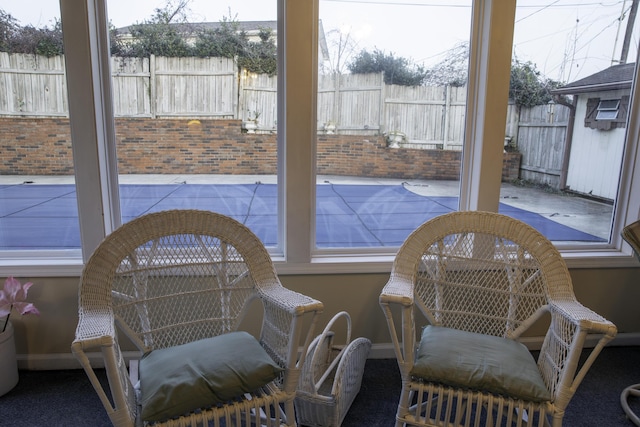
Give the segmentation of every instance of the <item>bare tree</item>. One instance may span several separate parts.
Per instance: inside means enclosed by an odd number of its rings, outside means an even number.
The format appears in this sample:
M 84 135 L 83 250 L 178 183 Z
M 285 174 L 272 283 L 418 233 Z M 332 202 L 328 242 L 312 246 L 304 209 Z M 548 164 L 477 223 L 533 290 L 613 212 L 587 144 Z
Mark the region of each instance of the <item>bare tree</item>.
M 131 44 L 123 45 L 116 42 L 111 44 L 115 52 L 122 56 L 147 57 L 152 54 L 163 56 L 170 56 L 183 57 L 192 55 L 192 49 L 186 41 L 195 30 L 188 22 L 188 7 L 192 0 L 166 0 L 164 6 L 156 8 L 151 18 L 141 23 L 137 23 L 129 27 L 130 33 L 134 40 Z
M 448 51 L 445 58 L 437 64 L 427 70 L 427 75 L 424 84 L 438 86 L 443 85 L 462 86 L 466 85 L 469 55 L 469 46 L 468 42 L 463 42 L 456 45 Z
M 154 14 L 149 22 L 159 24 L 180 23 L 184 23 L 188 21 L 188 15 L 190 12 L 189 5 L 193 0 L 166 0 L 164 7 L 154 9 Z
M 326 33 L 327 44 L 329 49 L 329 65 L 322 64 L 321 71 L 326 74 L 334 73 L 339 74 L 343 74 L 347 72 L 347 65 L 352 57 L 358 52 L 358 44 L 349 31 L 346 32 L 339 29 L 332 29 Z

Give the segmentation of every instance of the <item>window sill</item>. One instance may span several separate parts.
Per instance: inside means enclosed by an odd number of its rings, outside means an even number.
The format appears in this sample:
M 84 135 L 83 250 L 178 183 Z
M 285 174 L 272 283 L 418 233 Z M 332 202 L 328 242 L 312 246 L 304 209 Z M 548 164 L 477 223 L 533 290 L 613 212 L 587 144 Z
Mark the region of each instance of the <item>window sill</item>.
M 633 268 L 640 267 L 640 264 L 633 254 L 617 250 L 605 250 L 589 252 L 581 251 L 561 251 L 563 257 L 569 269 L 596 268 Z
M 0 277 L 6 277 L 10 275 L 18 277 L 80 277 L 83 266 L 82 259 L 78 256 L 73 257 L 35 257 L 29 258 L 25 257 L 17 258 L 19 257 L 4 258 L 0 259 Z
M 329 274 L 386 273 L 390 273 L 394 257 L 393 255 L 354 255 L 326 256 L 315 256 L 310 263 L 288 263 L 275 261 L 276 270 L 278 274 L 287 275 Z
M 334 274 L 390 274 L 394 258 L 392 254 L 335 254 L 333 255 L 317 255 L 308 263 L 288 263 L 281 257 L 274 257 L 274 264 L 279 275 L 311 275 Z M 21 277 L 79 277 L 82 272 L 83 265 L 78 255 L 74 256 L 70 255 L 64 256 L 36 257 L 18 256 L 6 257 L 0 260 L 0 277 L 6 277 L 10 275 Z M 562 255 L 570 269 L 594 268 L 598 269 L 607 268 L 640 268 L 640 263 L 632 254 L 614 250 L 602 250 L 590 252 L 573 250 L 575 251 L 562 251 Z

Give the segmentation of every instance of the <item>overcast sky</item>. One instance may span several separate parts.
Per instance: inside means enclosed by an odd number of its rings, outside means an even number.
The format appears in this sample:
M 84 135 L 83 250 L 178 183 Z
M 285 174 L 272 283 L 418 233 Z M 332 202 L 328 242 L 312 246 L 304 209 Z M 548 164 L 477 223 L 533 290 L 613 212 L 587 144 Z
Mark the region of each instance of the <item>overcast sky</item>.
M 532 61 L 543 74 L 550 78 L 567 82 L 581 78 L 612 65 L 612 58 L 618 61 L 629 14 L 621 21 L 620 16 L 630 8 L 632 0 L 518 0 L 514 53 L 520 61 Z M 450 48 L 469 39 L 471 8 L 471 0 L 320 0 L 320 14 L 326 34 L 335 29 L 347 31 L 358 41 L 358 47 L 371 50 L 375 48 L 407 58 L 428 67 L 441 60 Z M 219 21 L 230 14 L 240 20 L 276 20 L 276 0 L 192 0 L 190 7 L 191 21 Z M 51 23 L 59 14 L 59 2 L 51 0 L 0 0 L 0 7 L 13 16 L 23 25 L 45 26 Z M 118 28 L 148 19 L 156 8 L 166 5 L 164 0 L 106 0 L 111 22 Z M 638 44 L 637 30 L 634 31 L 628 62 L 634 62 Z

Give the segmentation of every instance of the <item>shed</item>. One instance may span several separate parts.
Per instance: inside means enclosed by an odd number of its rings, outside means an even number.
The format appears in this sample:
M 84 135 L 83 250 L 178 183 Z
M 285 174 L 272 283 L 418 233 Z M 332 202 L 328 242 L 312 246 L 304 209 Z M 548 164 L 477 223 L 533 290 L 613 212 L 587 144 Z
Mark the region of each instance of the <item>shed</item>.
M 629 102 L 635 67 L 635 63 L 615 65 L 594 74 L 551 91 L 553 95 L 567 95 L 573 98 L 571 106 L 573 112 L 567 131 L 567 153 L 566 176 L 564 188 L 570 191 L 610 201 L 615 200 L 618 188 L 625 137 Z

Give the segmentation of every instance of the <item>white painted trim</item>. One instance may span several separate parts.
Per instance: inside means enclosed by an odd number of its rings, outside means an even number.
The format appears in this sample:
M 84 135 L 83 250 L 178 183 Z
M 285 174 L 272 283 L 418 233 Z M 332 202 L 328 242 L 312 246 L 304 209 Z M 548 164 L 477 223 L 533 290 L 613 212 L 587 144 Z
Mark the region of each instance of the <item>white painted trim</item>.
M 22 370 L 55 370 L 82 369 L 80 364 L 70 351 L 69 353 L 37 354 L 17 354 L 18 367 Z M 104 368 L 104 361 L 100 352 L 91 352 L 87 354 L 93 368 L 98 369 Z M 131 352 L 122 352 L 126 361 L 139 358 L 138 352 L 133 351 Z
M 120 224 L 120 209 L 117 180 L 117 159 L 115 149 L 115 132 L 111 86 L 110 60 L 106 8 L 105 2 L 96 0 L 61 0 L 60 9 L 65 50 L 65 64 L 69 114 L 78 208 L 83 259 L 87 260 L 102 240 Z
M 283 56 L 284 72 L 278 74 L 278 90 L 284 92 L 277 95 L 286 102 L 280 104 L 278 115 L 284 119 L 284 123 L 278 122 L 279 131 L 284 128 L 284 142 L 279 141 L 278 164 L 285 170 L 278 170 L 279 177 L 285 177 L 278 187 L 284 187 L 284 200 L 280 203 L 284 208 L 284 253 L 288 263 L 308 263 L 311 258 L 312 248 L 315 244 L 315 169 L 317 99 L 318 63 L 318 0 L 309 1 L 284 1 L 284 15 L 280 15 L 278 19 L 283 19 L 284 33 L 278 33 L 279 45 L 283 47 L 277 52 Z
M 507 110 L 511 56 L 516 4 L 512 2 L 501 2 L 494 0 L 487 0 L 482 2 L 474 2 L 472 22 L 464 148 L 462 159 L 462 170 L 460 186 L 460 210 L 480 210 L 497 212 L 499 203 L 505 127 L 507 118 Z

